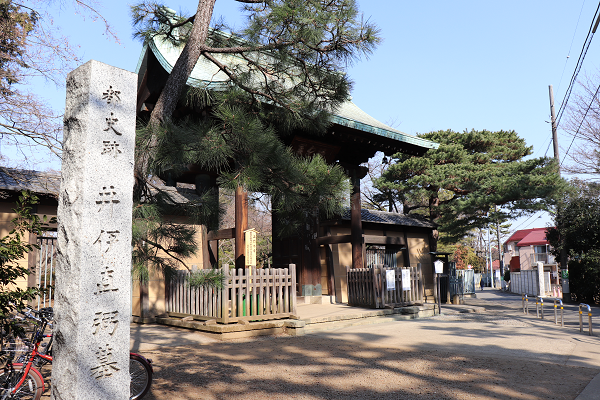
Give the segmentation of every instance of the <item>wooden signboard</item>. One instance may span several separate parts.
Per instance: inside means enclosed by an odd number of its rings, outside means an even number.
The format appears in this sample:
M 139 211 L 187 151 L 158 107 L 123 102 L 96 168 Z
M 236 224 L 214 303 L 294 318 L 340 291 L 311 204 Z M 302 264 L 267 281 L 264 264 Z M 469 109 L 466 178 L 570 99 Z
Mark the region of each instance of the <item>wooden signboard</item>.
M 245 239 L 245 254 L 246 266 L 251 266 L 256 267 L 257 238 L 257 231 L 253 228 L 244 231 Z

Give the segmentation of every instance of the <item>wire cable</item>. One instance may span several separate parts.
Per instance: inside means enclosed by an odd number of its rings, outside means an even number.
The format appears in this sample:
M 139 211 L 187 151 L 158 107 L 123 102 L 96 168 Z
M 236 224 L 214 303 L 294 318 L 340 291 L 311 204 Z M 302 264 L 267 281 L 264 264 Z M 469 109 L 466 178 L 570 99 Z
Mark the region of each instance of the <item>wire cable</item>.
M 587 35 L 583 46 L 581 51 L 573 74 L 560 107 L 557 114 L 556 124 L 557 130 L 560 122 L 565 110 L 579 73 L 581 71 L 582 65 L 592 40 L 594 33 L 595 21 L 597 20 L 600 9 L 600 1 L 595 12 Z
M 567 150 L 559 166 L 560 167 L 561 167 L 565 160 L 579 132 L 581 127 L 585 121 L 585 119 L 593 103 L 597 96 L 600 91 L 600 85 L 599 85 L 588 106 L 579 125 Z
M 557 89 L 557 92 L 559 92 L 566 67 L 569 60 L 572 48 L 574 41 L 578 28 L 578 27 L 581 17 L 585 4 L 585 0 L 582 2 L 582 6 L 580 10 L 580 14 L 579 14 L 575 29 L 572 39 L 565 62 L 561 75 Z

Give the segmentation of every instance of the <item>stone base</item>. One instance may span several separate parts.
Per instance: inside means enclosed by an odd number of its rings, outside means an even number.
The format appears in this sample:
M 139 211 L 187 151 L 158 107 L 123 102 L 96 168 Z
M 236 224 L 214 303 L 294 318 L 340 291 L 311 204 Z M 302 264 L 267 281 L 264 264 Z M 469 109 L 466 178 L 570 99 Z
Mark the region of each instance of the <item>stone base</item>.
M 149 324 L 156 323 L 156 318 L 154 317 L 145 317 L 147 318 L 136 316 L 131 316 L 131 322 L 139 324 Z
M 292 336 L 300 336 L 304 334 L 305 321 L 299 320 L 278 320 L 254 322 L 247 322 L 235 324 L 208 324 L 198 321 L 172 317 L 157 317 L 156 321 L 158 324 L 198 330 L 209 334 L 213 334 L 219 339 L 224 340 L 263 336 L 269 336 L 285 334 Z
M 337 304 L 335 297 L 335 296 L 322 295 L 324 296 L 301 296 L 297 297 L 297 304 Z
M 315 285 L 303 285 L 302 287 L 301 296 L 321 296 L 322 294 L 322 286 L 319 284 Z

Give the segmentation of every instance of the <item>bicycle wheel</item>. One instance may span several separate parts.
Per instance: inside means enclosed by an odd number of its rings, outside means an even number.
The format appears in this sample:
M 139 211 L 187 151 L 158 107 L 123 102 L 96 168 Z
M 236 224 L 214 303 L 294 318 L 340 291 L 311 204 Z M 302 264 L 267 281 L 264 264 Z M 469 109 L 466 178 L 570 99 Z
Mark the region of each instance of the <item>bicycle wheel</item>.
M 41 398 L 44 388 L 43 381 L 40 374 L 35 369 L 31 368 L 24 382 L 17 390 L 15 394 L 9 396 L 9 394 L 20 379 L 21 375 L 20 371 L 23 365 L 19 363 L 13 363 L 14 371 L 5 375 L 4 371 L 0 372 L 0 398 L 30 400 L 38 400 Z
M 131 380 L 130 385 L 130 400 L 140 399 L 149 391 L 152 381 L 152 376 L 153 372 L 151 364 L 143 357 L 137 354 L 130 353 L 130 376 Z

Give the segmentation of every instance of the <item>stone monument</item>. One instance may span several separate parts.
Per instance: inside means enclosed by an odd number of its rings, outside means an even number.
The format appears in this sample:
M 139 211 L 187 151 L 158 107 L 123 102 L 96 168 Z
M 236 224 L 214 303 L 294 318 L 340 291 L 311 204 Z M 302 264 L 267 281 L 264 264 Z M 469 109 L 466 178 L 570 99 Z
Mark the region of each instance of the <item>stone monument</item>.
M 68 74 L 64 128 L 62 174 L 58 211 L 58 254 L 56 274 L 54 343 L 52 377 L 52 400 L 84 400 L 129 399 L 129 369 L 131 278 L 131 232 L 132 192 L 134 181 L 134 161 L 137 78 L 136 74 L 92 60 Z

